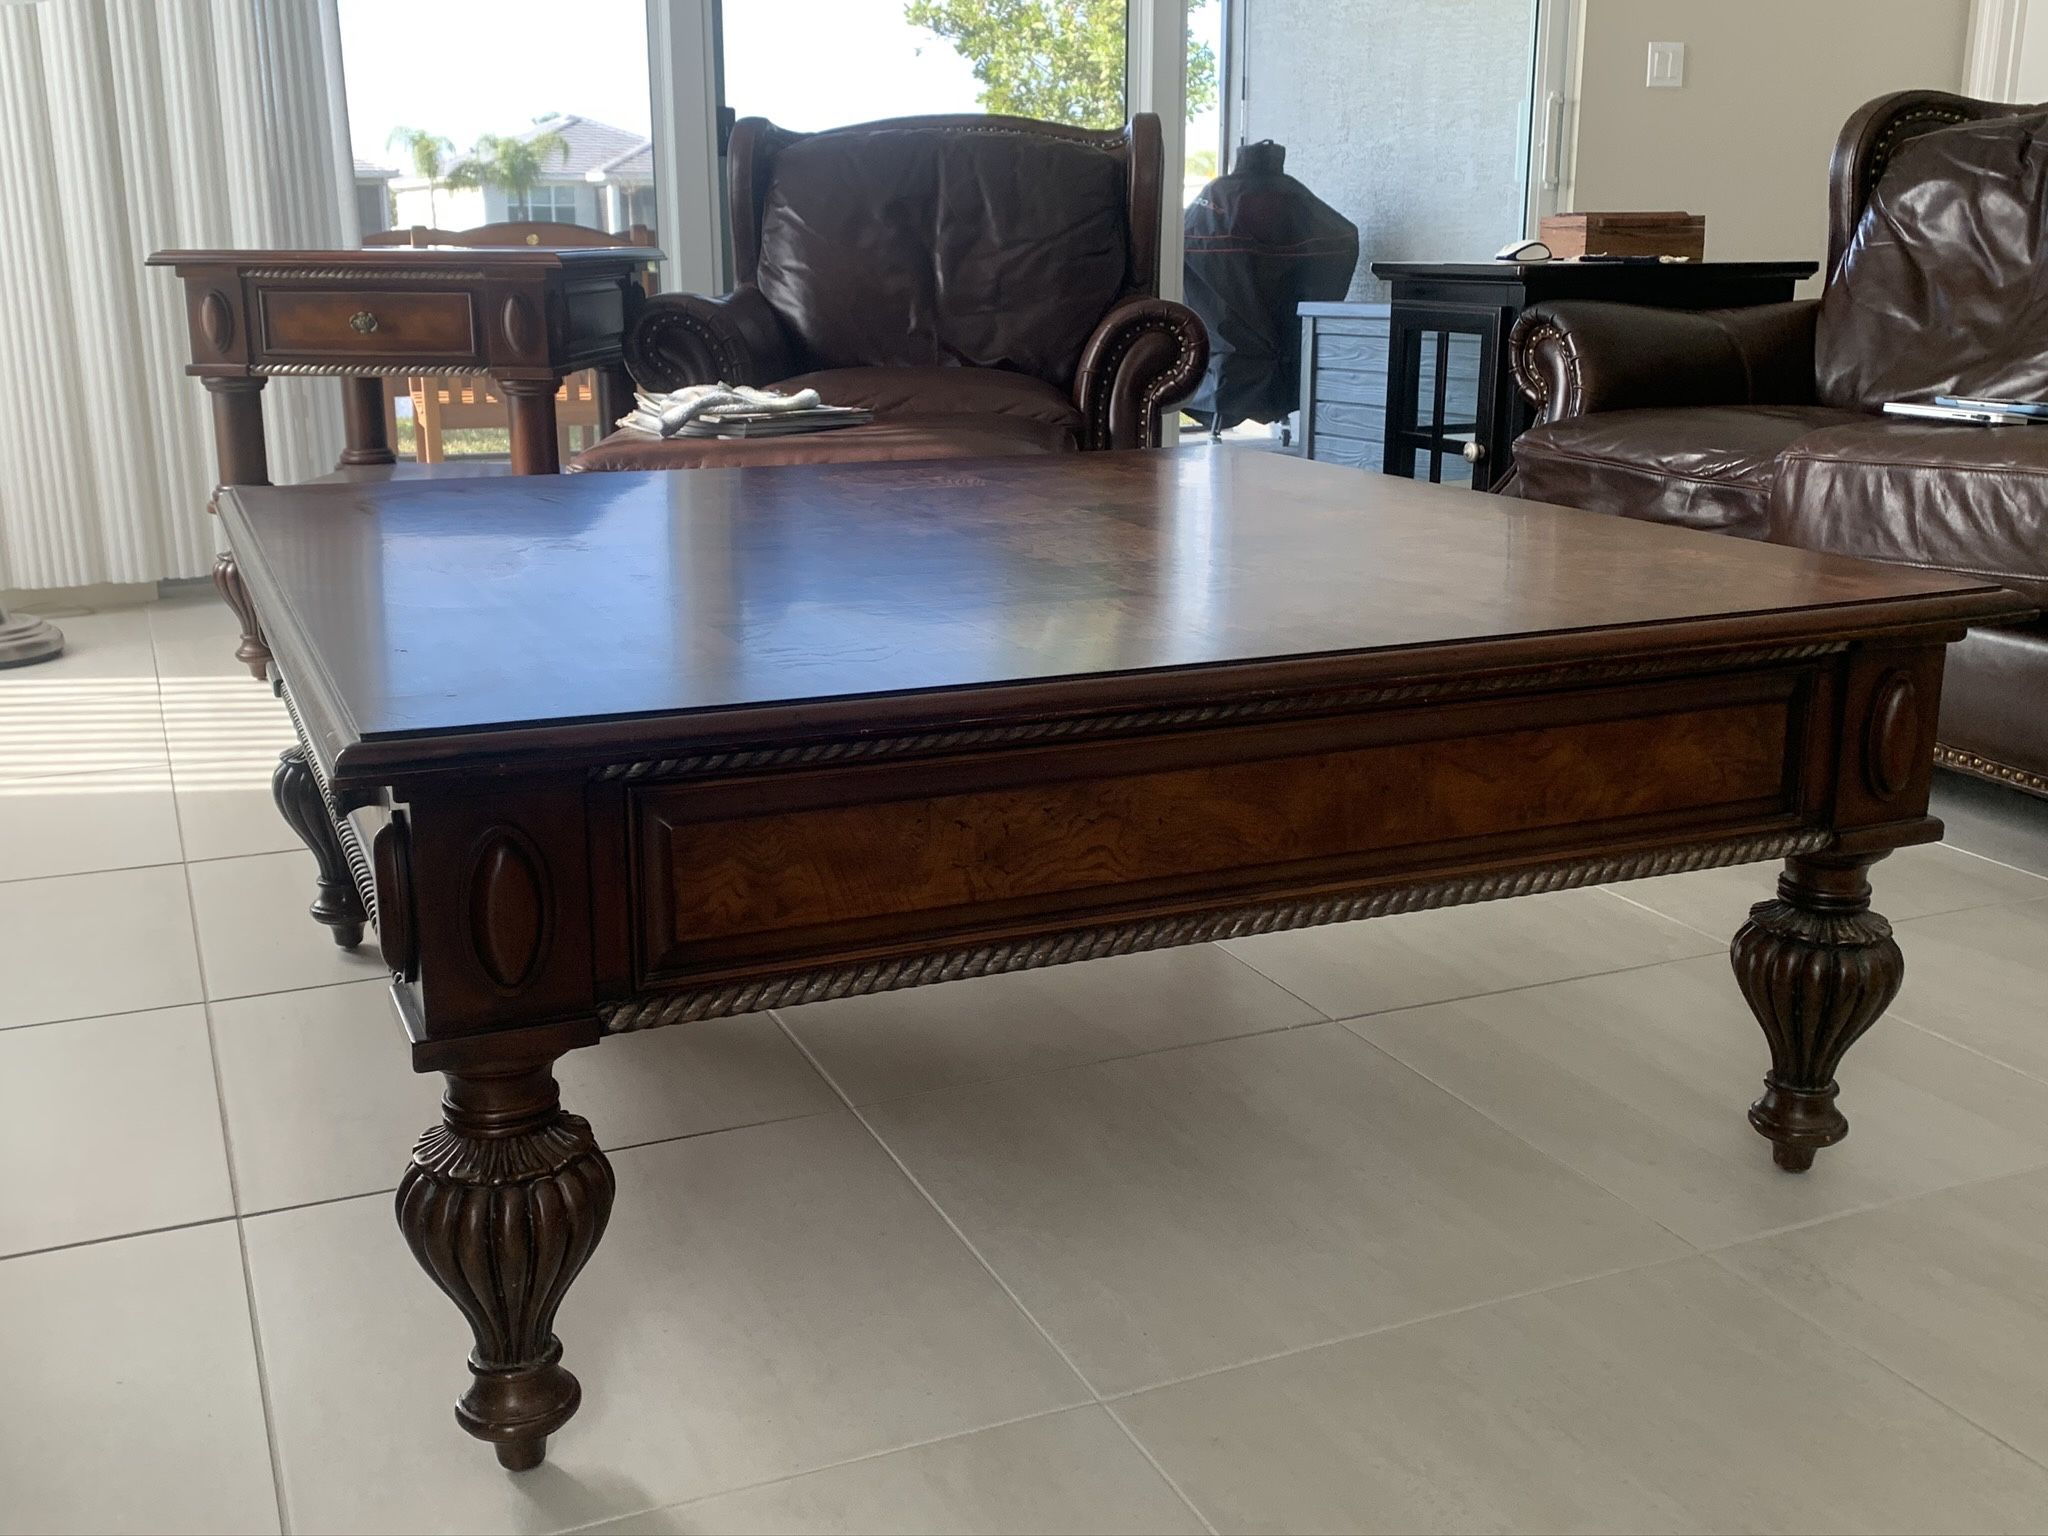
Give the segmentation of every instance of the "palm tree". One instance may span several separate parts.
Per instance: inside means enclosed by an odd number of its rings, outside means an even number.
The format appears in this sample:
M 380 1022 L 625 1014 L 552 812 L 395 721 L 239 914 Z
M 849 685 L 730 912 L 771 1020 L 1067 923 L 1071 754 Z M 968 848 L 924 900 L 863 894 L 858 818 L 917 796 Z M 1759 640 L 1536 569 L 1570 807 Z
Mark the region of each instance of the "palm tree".
M 400 126 L 393 129 L 387 140 L 387 147 L 402 146 L 410 158 L 415 174 L 425 182 L 429 198 L 429 223 L 438 226 L 438 219 L 434 194 L 438 185 L 452 184 L 447 177 L 447 157 L 452 153 L 453 145 L 449 139 L 415 128 Z
M 565 162 L 571 152 L 567 141 L 559 132 L 549 129 L 523 137 L 511 137 L 487 134 L 477 140 L 468 157 L 448 173 L 449 186 L 496 186 L 506 191 L 513 202 L 523 204 L 546 173 L 548 161 Z

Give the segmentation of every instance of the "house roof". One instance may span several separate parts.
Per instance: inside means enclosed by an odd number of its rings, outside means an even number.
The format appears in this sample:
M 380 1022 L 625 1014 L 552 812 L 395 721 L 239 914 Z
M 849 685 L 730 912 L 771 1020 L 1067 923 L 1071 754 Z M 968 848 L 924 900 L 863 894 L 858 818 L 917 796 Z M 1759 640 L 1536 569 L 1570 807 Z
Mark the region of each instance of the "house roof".
M 356 180 L 394 180 L 402 174 L 394 168 L 382 166 L 356 155 L 353 159 L 353 175 Z
M 558 115 L 541 120 L 513 137 L 529 141 L 551 131 L 560 135 L 567 145 L 567 156 L 558 160 L 550 157 L 542 180 L 548 183 L 579 183 L 592 179 L 641 183 L 652 179 L 652 141 L 645 136 L 578 115 Z

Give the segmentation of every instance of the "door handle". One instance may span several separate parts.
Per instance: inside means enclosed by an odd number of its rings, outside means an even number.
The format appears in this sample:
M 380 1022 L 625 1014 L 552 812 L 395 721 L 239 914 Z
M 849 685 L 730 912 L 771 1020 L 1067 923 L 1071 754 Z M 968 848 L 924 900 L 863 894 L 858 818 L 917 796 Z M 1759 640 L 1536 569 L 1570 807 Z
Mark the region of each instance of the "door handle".
M 1563 92 L 1554 90 L 1546 94 L 1542 185 L 1544 189 L 1555 191 L 1561 186 L 1561 141 L 1563 129 L 1565 101 Z

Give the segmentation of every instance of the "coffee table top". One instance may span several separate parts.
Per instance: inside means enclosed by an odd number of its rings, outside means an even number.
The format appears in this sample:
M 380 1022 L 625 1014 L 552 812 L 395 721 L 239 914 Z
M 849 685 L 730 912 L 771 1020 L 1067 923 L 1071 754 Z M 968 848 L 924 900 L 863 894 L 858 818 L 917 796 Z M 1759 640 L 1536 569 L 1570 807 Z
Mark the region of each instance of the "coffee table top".
M 1282 455 L 1190 449 L 1053 458 L 238 488 L 221 498 L 231 540 L 277 656 L 330 773 L 368 779 L 484 754 L 561 753 L 638 742 L 775 741 L 834 726 L 977 719 L 1055 707 L 1148 707 L 1230 691 L 1619 657 L 1645 648 L 1787 643 L 2021 614 L 2026 604 L 1986 582 L 1866 563 L 1383 477 Z

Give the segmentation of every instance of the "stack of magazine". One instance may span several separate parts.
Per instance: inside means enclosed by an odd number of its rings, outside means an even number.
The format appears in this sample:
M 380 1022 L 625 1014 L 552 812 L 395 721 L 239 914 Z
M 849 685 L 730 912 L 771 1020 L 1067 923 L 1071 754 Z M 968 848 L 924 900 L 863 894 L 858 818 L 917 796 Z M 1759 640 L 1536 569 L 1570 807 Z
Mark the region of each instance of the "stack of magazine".
M 1884 403 L 1883 411 L 1890 415 L 1982 425 L 2015 425 L 2048 423 L 2048 403 L 1963 397 L 1940 395 L 1930 404 L 1917 402 L 1889 401 Z
M 800 434 L 862 424 L 873 420 L 870 409 L 825 405 L 812 388 L 786 395 L 773 390 L 718 384 L 691 386 L 664 394 L 636 393 L 636 409 L 618 421 L 618 428 L 651 438 L 761 438 Z

